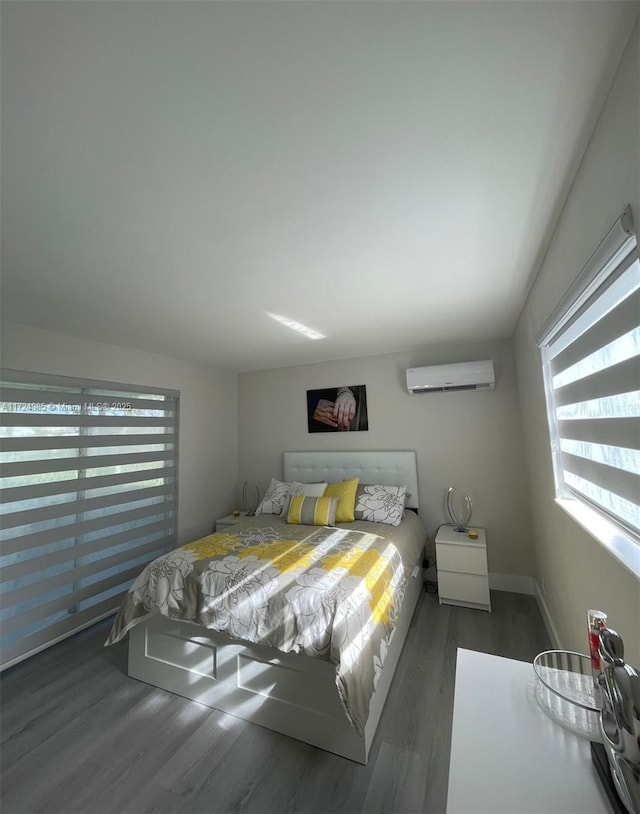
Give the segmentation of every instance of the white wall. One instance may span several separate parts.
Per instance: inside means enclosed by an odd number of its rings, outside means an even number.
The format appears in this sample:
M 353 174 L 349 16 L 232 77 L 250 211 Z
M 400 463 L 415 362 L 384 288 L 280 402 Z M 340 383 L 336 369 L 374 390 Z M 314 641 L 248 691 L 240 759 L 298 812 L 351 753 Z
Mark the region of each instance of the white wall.
M 258 485 L 263 493 L 272 476 L 282 479 L 282 452 L 292 450 L 416 449 L 418 458 L 421 514 L 431 536 L 445 518 L 444 493 L 449 484 L 471 492 L 475 505 L 472 522 L 487 528 L 490 572 L 528 577 L 533 571 L 529 520 L 513 357 L 510 340 L 425 349 L 421 354 L 394 354 L 239 374 L 239 479 Z M 370 430 L 365 432 L 308 434 L 306 411 L 306 389 L 351 385 L 366 384 Z M 409 366 L 493 358 L 498 382 L 494 391 L 471 391 L 411 396 L 405 389 L 405 369 Z
M 640 227 L 639 62 L 639 36 L 637 25 L 622 59 L 619 69 L 569 194 L 546 257 L 520 318 L 514 339 L 531 495 L 537 582 L 546 585 L 545 602 L 562 646 L 584 652 L 586 648 L 585 615 L 588 608 L 597 608 L 609 613 L 609 622 L 624 638 L 629 661 L 640 667 L 640 582 L 590 535 L 556 505 L 540 360 L 535 338 L 545 320 L 627 203 L 631 203 L 637 231 Z
M 187 542 L 212 531 L 215 518 L 228 512 L 233 503 L 237 480 L 237 375 L 194 365 L 186 362 L 111 345 L 70 337 L 62 334 L 4 321 L 1 327 L 1 360 L 4 368 L 174 389 L 180 390 L 179 467 L 179 542 Z

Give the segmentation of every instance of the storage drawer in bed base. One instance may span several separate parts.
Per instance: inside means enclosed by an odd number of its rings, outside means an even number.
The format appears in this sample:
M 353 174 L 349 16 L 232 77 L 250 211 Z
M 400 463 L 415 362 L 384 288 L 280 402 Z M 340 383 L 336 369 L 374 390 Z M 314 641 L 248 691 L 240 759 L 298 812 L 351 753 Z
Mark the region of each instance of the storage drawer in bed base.
M 129 676 L 284 734 L 361 763 L 366 763 L 371 744 L 422 586 L 419 575 L 410 577 L 400 616 L 371 705 L 369 718 L 362 737 L 358 736 L 346 717 L 335 686 L 335 666 L 328 662 L 304 656 L 284 653 L 262 646 L 234 642 L 226 636 L 190 623 L 169 620 L 155 614 L 129 632 Z

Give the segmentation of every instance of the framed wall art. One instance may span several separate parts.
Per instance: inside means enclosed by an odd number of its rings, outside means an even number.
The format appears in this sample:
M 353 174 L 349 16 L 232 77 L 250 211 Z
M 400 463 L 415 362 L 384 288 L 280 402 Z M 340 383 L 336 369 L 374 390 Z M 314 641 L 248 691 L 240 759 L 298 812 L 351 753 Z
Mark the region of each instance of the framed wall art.
M 307 405 L 308 429 L 310 433 L 364 431 L 368 431 L 368 422 L 366 385 L 351 385 L 345 386 L 312 390 L 307 390 Z

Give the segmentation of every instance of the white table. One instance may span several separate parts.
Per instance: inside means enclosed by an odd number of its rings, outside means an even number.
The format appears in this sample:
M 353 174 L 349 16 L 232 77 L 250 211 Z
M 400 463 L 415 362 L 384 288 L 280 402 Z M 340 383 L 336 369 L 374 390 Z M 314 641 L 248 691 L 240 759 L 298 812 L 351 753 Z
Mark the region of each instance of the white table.
M 458 648 L 447 809 L 448 814 L 501 814 L 558 814 L 568 812 L 579 814 L 599 814 L 612 811 L 592 762 L 589 741 L 571 733 L 550 718 L 535 700 L 533 668 L 531 664 Z

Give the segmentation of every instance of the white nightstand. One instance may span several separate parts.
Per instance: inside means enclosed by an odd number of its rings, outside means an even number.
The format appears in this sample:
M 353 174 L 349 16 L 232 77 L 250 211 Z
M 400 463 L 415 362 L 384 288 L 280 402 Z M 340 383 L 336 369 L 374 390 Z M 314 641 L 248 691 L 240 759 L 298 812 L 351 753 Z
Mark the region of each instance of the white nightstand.
M 478 534 L 478 539 L 471 539 L 466 532 L 456 532 L 452 526 L 440 526 L 435 539 L 438 581 L 439 602 L 491 611 L 490 600 L 485 529 L 472 527 Z
M 235 516 L 232 514 L 222 517 L 216 520 L 215 529 L 216 533 L 222 531 L 235 524 L 244 520 L 247 516 L 245 512 L 241 512 L 239 516 Z

